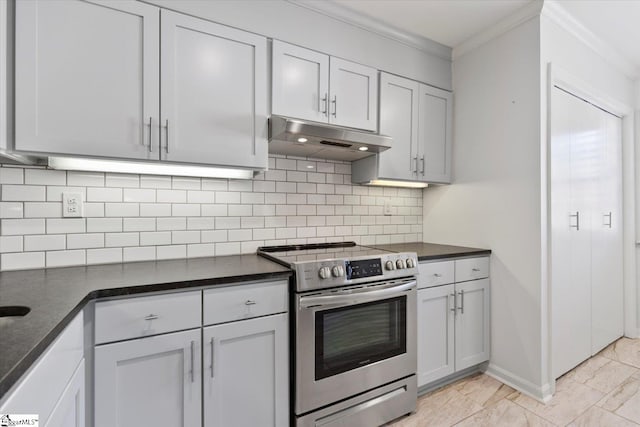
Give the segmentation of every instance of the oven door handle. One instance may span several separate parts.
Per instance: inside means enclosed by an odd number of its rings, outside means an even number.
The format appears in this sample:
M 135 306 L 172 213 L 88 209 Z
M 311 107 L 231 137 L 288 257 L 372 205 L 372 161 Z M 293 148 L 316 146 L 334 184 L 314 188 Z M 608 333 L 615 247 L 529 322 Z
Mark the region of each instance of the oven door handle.
M 340 295 L 311 296 L 307 297 L 301 297 L 299 301 L 299 307 L 305 309 L 315 307 L 338 306 L 349 305 L 383 299 L 408 291 L 415 287 L 417 283 L 415 279 L 400 285 L 390 287 L 378 290 L 365 291 Z

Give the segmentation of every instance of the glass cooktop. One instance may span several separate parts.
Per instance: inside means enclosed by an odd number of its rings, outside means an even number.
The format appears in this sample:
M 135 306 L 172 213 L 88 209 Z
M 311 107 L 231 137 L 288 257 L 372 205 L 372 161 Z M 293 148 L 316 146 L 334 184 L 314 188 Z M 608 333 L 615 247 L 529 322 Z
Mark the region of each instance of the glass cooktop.
M 321 261 L 331 259 L 342 259 L 346 260 L 363 256 L 374 256 L 392 253 L 391 252 L 364 246 L 356 245 L 355 242 L 341 242 L 337 243 L 297 245 L 260 247 L 257 253 L 282 263 L 293 264 L 312 261 Z

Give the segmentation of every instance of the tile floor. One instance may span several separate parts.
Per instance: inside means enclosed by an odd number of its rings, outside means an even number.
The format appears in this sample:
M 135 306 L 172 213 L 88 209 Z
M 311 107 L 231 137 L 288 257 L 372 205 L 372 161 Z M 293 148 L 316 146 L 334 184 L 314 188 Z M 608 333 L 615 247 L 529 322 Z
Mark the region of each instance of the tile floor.
M 466 378 L 422 396 L 418 400 L 418 409 L 416 414 L 398 419 L 389 426 L 398 427 L 501 426 L 510 427 L 526 426 L 537 427 L 569 426 L 574 427 L 615 427 L 640 426 L 640 339 L 622 338 L 557 380 L 556 393 L 551 401 L 545 405 L 484 374 L 479 374 Z

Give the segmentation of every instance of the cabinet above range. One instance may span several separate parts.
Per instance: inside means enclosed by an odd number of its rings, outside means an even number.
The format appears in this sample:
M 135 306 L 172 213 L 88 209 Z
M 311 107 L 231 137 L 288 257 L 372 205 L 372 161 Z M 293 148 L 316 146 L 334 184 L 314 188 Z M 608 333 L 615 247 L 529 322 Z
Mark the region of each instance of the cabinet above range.
M 376 69 L 275 40 L 273 46 L 272 91 L 272 114 L 289 117 L 372 131 L 377 131 L 378 73 Z

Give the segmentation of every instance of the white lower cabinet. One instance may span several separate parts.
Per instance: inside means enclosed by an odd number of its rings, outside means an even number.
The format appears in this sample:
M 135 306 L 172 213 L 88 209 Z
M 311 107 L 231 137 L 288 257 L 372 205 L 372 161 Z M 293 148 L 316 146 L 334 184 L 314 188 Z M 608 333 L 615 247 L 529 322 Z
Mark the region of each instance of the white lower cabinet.
M 422 387 L 454 373 L 479 364 L 488 360 L 490 355 L 490 282 L 488 278 L 422 288 L 418 290 L 418 335 L 417 339 L 418 355 L 418 387 Z
M 419 387 L 455 372 L 454 344 L 454 325 L 455 319 L 453 303 L 454 284 L 418 290 L 418 323 L 417 327 L 418 339 L 418 383 Z
M 288 281 L 282 280 L 218 286 L 204 290 L 167 293 L 96 302 L 95 391 L 95 427 L 179 426 L 232 427 L 256 426 L 273 427 L 287 426 L 289 422 L 289 385 L 287 291 Z
M 85 364 L 83 359 L 53 410 L 49 419 L 44 426 L 47 427 L 81 427 L 85 426 Z
M 13 389 L 0 402 L 0 414 L 37 414 L 39 418 L 39 424 L 48 427 L 81 427 L 85 425 L 84 412 L 84 356 L 83 313 L 81 312 L 69 324 L 65 329 L 34 364 Z
M 270 316 L 211 326 L 203 329 L 203 383 L 204 427 L 284 426 L 288 425 L 288 341 L 287 314 L 280 314 Z
M 201 424 L 201 364 L 200 329 L 186 331 L 98 346 L 95 350 L 95 427 L 158 426 L 162 425 L 181 426 L 196 426 Z

